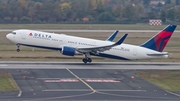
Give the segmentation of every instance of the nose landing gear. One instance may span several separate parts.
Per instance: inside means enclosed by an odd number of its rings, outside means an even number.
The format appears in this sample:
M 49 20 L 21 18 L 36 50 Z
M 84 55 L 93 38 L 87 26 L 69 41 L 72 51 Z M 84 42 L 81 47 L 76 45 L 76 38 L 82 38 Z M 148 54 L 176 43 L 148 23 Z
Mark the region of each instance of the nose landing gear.
M 20 48 L 19 50 L 20 46 L 19 44 L 16 44 L 17 48 L 17 52 L 20 52 Z

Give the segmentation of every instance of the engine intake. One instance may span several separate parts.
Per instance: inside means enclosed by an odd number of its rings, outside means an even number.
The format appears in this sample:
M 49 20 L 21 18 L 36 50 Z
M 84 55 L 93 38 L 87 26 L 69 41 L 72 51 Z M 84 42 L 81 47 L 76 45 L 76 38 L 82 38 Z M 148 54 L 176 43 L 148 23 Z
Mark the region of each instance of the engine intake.
M 63 46 L 62 49 L 61 53 L 64 55 L 70 56 L 74 56 L 76 51 L 75 48 L 66 46 Z

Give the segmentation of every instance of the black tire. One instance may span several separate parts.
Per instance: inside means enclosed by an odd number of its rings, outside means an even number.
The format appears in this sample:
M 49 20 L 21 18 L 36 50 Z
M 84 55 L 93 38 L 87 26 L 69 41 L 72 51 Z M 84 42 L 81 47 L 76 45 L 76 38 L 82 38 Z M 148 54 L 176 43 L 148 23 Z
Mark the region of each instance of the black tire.
M 17 49 L 17 52 L 20 52 L 20 49 Z
M 88 62 L 87 59 L 84 58 L 84 59 L 81 60 L 86 64 Z
M 86 60 L 90 63 L 93 61 L 91 60 L 93 59 L 89 58 Z

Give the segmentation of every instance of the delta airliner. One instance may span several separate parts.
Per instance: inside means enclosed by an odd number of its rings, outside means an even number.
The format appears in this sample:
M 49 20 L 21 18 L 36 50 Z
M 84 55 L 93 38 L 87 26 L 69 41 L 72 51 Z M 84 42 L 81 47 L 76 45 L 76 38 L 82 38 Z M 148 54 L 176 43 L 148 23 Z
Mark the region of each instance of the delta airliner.
M 126 38 L 128 34 L 126 34 L 116 42 L 112 42 L 118 31 L 116 31 L 106 40 L 98 40 L 94 39 L 71 36 L 63 34 L 57 34 L 51 33 L 32 30 L 28 30 L 22 29 L 13 31 L 10 33 L 6 35 L 7 39 L 8 39 L 17 45 L 17 52 L 21 51 L 19 50 L 21 45 L 25 46 L 41 48 L 47 49 L 56 50 L 60 51 L 63 55 L 72 56 L 74 56 L 78 54 L 84 54 L 85 58 L 81 60 L 85 63 L 92 62 L 91 55 L 96 56 L 115 59 L 126 60 L 131 60 L 148 59 L 163 58 L 167 58 L 168 56 L 168 52 L 163 52 L 163 50 L 168 42 L 171 36 L 176 28 L 176 25 L 168 25 L 168 26 L 151 38 L 146 42 L 141 45 L 137 46 L 136 45 L 124 44 L 123 42 Z

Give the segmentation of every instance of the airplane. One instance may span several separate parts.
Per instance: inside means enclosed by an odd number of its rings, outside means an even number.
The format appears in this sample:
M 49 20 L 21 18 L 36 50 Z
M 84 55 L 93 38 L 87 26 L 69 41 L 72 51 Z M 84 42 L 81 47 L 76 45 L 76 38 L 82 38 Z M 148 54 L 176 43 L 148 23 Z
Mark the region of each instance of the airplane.
M 86 38 L 79 37 L 75 36 L 71 36 L 63 34 L 59 34 L 44 32 L 32 30 L 21 29 L 13 31 L 5 36 L 8 39 L 17 45 L 17 52 L 21 51 L 20 50 L 20 46 L 27 46 L 32 47 L 41 48 L 60 51 L 61 54 L 69 56 L 73 56 L 81 54 L 85 56 L 86 57 L 81 60 L 86 64 L 87 63 L 91 63 L 92 61 L 91 56 L 96 56 L 115 59 L 124 60 L 132 60 L 151 59 L 164 58 L 168 58 L 168 52 L 163 52 L 164 49 L 169 40 L 177 26 L 175 25 L 170 24 L 161 31 L 147 41 L 141 45 L 140 46 L 128 44 L 123 43 L 126 38 L 128 34 L 124 34 L 117 42 L 112 42 L 116 35 L 117 35 L 118 31 L 116 31 L 106 40 L 101 40 Z

